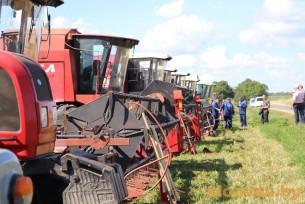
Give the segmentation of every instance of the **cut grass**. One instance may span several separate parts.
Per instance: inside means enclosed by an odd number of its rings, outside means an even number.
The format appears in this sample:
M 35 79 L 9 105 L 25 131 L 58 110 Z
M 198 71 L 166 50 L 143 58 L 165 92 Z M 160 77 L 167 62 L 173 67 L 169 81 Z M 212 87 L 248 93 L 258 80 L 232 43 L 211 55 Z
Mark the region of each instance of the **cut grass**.
M 173 159 L 170 169 L 176 188 L 185 192 L 180 197 L 182 203 L 295 203 L 305 203 L 305 179 L 304 175 L 305 171 L 304 148 L 305 126 L 298 126 L 294 125 L 293 116 L 288 114 L 274 111 L 270 111 L 270 123 L 264 125 L 260 124 L 259 116 L 256 109 L 249 108 L 247 117 L 248 121 L 248 129 L 239 129 L 239 115 L 235 116 L 232 130 L 225 130 L 220 126 L 217 137 L 210 137 L 203 141 L 197 142 L 198 155 L 183 154 Z M 158 189 L 132 202 L 133 203 L 160 203 Z M 206 154 L 201 153 L 204 147 L 209 148 L 214 153 Z M 293 195 L 288 189 L 295 191 L 295 198 Z

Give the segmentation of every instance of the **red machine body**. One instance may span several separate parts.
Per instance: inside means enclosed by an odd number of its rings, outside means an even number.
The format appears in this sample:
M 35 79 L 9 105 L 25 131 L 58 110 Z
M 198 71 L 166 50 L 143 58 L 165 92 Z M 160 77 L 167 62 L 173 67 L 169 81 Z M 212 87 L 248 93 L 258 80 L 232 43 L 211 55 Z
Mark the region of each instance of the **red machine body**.
M 33 158 L 40 155 L 52 152 L 54 148 L 55 140 L 55 128 L 53 125 L 53 108 L 55 104 L 52 100 L 52 95 L 47 82 L 48 80 L 43 71 L 39 73 L 29 71 L 35 69 L 39 66 L 31 60 L 20 55 L 1 51 L 0 58 L 0 73 L 3 78 L 0 82 L 1 94 L 0 103 L 4 106 L 0 110 L 1 119 L 0 120 L 0 148 L 6 148 L 16 153 L 19 158 L 24 159 Z M 42 128 L 42 118 L 41 114 L 46 114 L 47 122 L 46 120 L 47 125 Z

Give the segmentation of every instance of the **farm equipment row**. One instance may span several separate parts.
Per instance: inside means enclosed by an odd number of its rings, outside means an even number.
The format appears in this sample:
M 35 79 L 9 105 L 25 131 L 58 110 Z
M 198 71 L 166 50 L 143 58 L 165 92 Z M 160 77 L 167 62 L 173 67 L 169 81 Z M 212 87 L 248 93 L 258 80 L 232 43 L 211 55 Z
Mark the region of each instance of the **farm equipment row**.
M 115 36 L 82 34 L 75 29 L 48 29 L 43 34 L 39 19 L 45 6 L 58 6 L 64 2 L 59 0 L 23 1 L 0 1 L 3 6 L 22 11 L 21 26 L 19 30 L 8 30 L 2 33 L 0 59 L 0 148 L 9 149 L 17 155 L 22 165 L 24 175 L 31 177 L 34 185 L 33 203 L 93 203 L 119 203 L 139 197 L 159 185 L 161 200 L 166 203 L 179 203 L 179 196 L 173 182 L 169 169 L 171 158 L 183 152 L 196 153 L 195 143 L 212 130 L 213 120 L 210 114 L 210 106 L 202 102 L 211 92 L 202 91 L 201 94 L 196 90 L 198 79 L 190 79 L 166 67 L 170 57 L 129 58 L 130 50 L 138 44 L 139 40 Z M 201 88 L 212 86 L 202 84 Z

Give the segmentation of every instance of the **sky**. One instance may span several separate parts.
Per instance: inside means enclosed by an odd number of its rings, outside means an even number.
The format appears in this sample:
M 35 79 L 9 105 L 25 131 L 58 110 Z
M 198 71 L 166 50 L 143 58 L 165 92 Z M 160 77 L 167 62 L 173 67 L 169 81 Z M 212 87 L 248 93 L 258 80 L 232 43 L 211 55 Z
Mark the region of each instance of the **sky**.
M 135 54 L 148 54 L 169 55 L 173 57 L 168 66 L 191 74 L 198 75 L 202 83 L 225 80 L 233 88 L 243 81 L 248 78 L 266 84 L 269 88 L 269 92 L 291 92 L 295 84 L 305 84 L 305 0 L 299 0 L 128 0 L 92 0 L 88 1 L 70 0 L 64 0 L 65 4 L 57 8 L 48 10 L 52 17 L 52 28 L 76 28 L 83 33 L 115 35 L 134 38 L 140 41 L 139 45 L 135 47 Z

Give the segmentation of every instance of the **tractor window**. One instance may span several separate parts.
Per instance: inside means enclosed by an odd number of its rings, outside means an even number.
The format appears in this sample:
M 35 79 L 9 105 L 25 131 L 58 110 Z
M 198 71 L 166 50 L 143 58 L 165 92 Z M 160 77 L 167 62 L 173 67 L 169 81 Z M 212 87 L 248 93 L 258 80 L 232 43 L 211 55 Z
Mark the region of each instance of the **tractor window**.
M 13 82 L 11 78 L 7 72 L 1 68 L 0 69 L 0 121 L 0 131 L 18 131 L 20 128 L 20 116 L 19 111 L 18 102 Z

